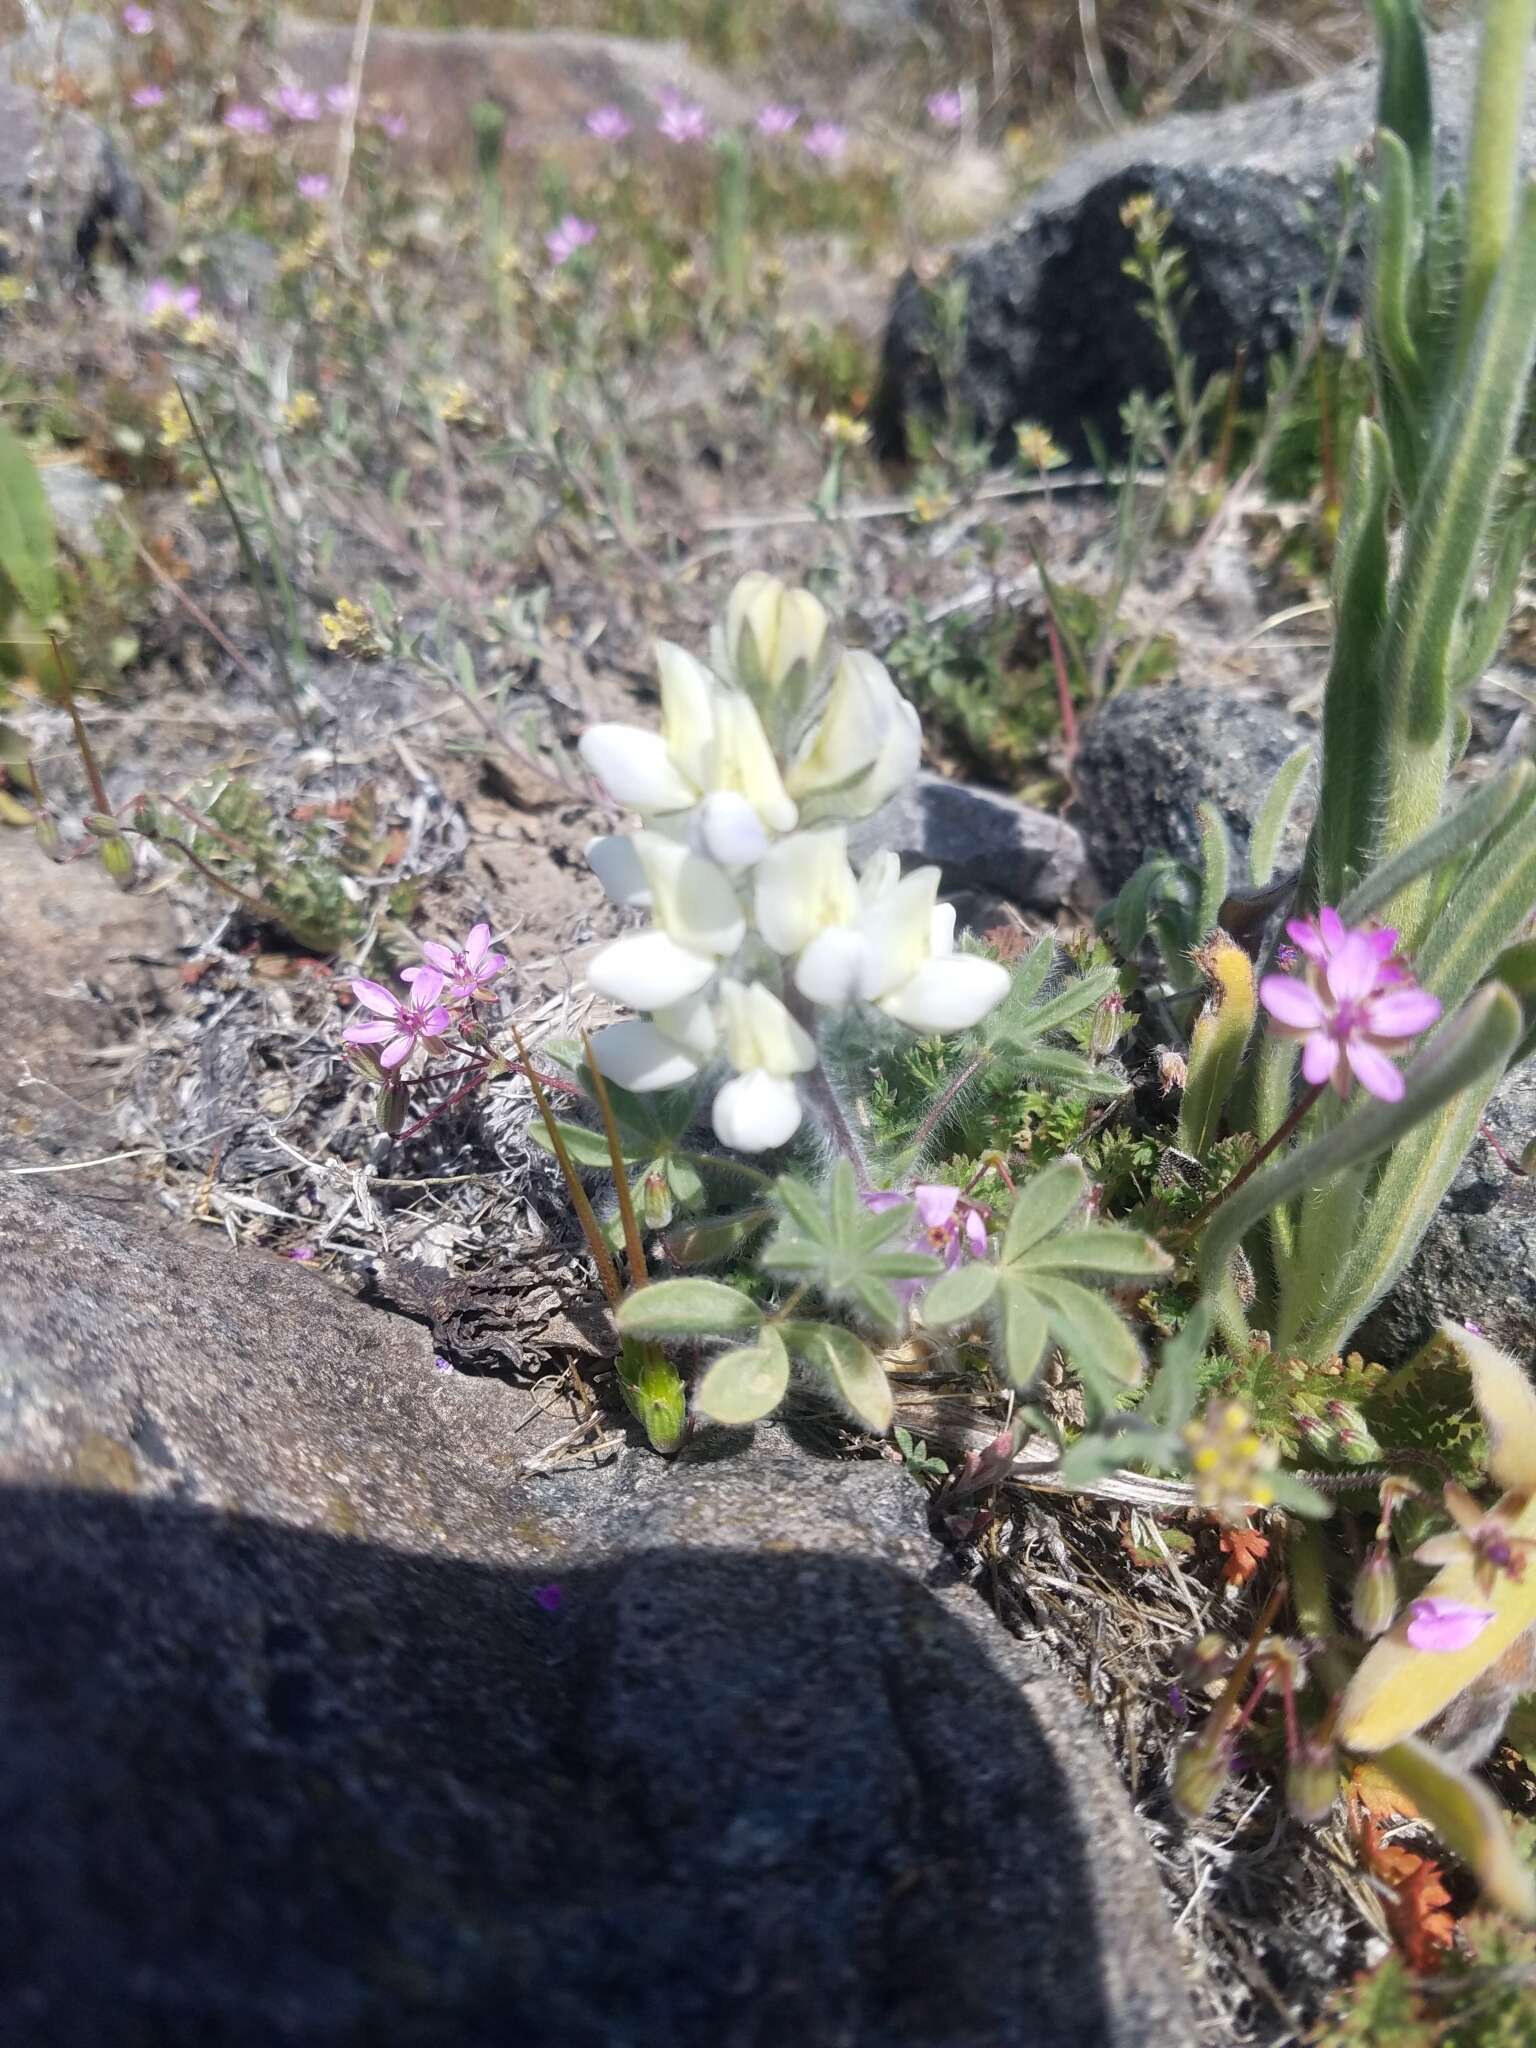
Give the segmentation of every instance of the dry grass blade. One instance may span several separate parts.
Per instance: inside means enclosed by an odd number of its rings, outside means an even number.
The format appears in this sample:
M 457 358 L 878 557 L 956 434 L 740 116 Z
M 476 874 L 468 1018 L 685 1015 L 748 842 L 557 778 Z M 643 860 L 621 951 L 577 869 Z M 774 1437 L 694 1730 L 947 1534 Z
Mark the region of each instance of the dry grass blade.
M 622 1142 L 605 1079 L 598 1068 L 588 1032 L 583 1027 L 580 1036 L 612 1163 L 618 1207 L 624 1233 L 631 1286 L 637 1289 L 646 1285 L 649 1278 L 643 1242 L 624 1165 Z
M 616 1311 L 623 1298 L 624 1290 L 616 1267 L 599 1223 L 560 1130 L 547 1096 L 516 1023 L 509 1026 L 520 1060 L 544 1124 L 609 1304 Z

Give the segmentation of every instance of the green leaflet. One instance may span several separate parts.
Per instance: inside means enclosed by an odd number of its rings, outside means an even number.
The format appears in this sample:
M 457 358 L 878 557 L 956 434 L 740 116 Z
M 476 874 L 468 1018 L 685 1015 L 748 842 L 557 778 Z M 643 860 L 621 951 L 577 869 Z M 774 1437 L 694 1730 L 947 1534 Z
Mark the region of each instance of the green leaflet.
M 694 1406 L 700 1414 L 725 1425 L 745 1425 L 766 1417 L 780 1405 L 788 1385 L 789 1359 L 783 1340 L 774 1325 L 764 1325 L 755 1344 L 727 1352 L 710 1365 L 695 1389 Z

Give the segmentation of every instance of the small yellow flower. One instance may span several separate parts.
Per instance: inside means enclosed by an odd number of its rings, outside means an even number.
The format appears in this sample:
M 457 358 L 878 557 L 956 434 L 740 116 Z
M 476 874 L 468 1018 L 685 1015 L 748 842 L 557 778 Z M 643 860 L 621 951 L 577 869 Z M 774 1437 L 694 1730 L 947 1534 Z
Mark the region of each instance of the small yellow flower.
M 278 260 L 278 271 L 280 276 L 285 278 L 301 275 L 311 267 L 312 259 L 306 239 L 305 243 L 291 244 L 284 248 Z
M 1015 438 L 1021 462 L 1039 471 L 1048 471 L 1064 465 L 1068 458 L 1045 428 L 1033 422 L 1023 422 L 1015 428 Z
M 910 506 L 911 516 L 921 524 L 933 524 L 946 516 L 953 506 L 953 500 L 947 493 L 940 491 L 931 492 L 920 490 L 914 493 Z
M 192 347 L 207 349 L 217 344 L 221 338 L 221 332 L 216 318 L 207 314 L 200 314 L 186 325 L 185 341 Z
M 178 393 L 170 392 L 161 399 L 157 412 L 157 429 L 162 448 L 173 450 L 186 444 L 191 439 L 191 430 L 186 411 Z
M 474 397 L 469 387 L 461 381 L 431 380 L 426 384 L 426 392 L 435 415 L 445 424 L 460 424 L 470 421 L 474 414 Z
M 322 408 L 315 394 L 305 389 L 295 393 L 283 407 L 282 420 L 284 427 L 290 431 L 302 431 L 318 423 L 322 416 Z
M 335 301 L 333 296 L 329 293 L 318 294 L 313 303 L 313 310 L 315 318 L 320 321 L 328 320 L 334 311 Z
M 673 288 L 683 293 L 688 293 L 696 288 L 700 280 L 698 265 L 690 258 L 681 261 L 674 265 L 669 273 L 669 281 Z
M 1242 1521 L 1251 1510 L 1274 1504 L 1274 1487 L 1268 1476 L 1278 1464 L 1278 1450 L 1258 1435 L 1250 1412 L 1241 1401 L 1218 1399 L 1211 1402 L 1202 1417 L 1186 1425 L 1183 1435 L 1189 1450 L 1189 1464 L 1198 1504 L 1228 1522 Z
M 834 411 L 827 414 L 822 423 L 822 436 L 834 446 L 852 448 L 865 446 L 869 439 L 869 429 L 866 424 L 843 412 Z
M 1146 191 L 1127 197 L 1120 210 L 1120 219 L 1123 226 L 1134 231 L 1143 223 L 1152 220 L 1156 210 L 1153 195 Z
M 366 252 L 364 260 L 368 269 L 375 274 L 383 274 L 393 267 L 395 259 L 393 252 L 385 248 L 377 247 Z
M 384 644 L 366 607 L 345 596 L 338 596 L 335 611 L 322 614 L 318 622 L 327 650 L 359 659 L 376 658 L 384 652 Z
M 18 304 L 27 296 L 27 283 L 23 277 L 13 274 L 0 278 L 0 304 L 11 306 Z
M 216 503 L 218 499 L 217 487 L 211 475 L 186 492 L 186 502 L 189 508 L 195 510 L 207 509 Z

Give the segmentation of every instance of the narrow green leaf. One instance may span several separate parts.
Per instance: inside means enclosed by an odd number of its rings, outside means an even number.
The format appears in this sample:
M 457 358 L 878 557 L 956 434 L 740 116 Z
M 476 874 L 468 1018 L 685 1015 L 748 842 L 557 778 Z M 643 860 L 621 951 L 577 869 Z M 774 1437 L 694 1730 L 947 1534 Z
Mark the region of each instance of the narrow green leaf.
M 1086 1198 L 1087 1180 L 1083 1167 L 1076 1159 L 1061 1158 L 1037 1173 L 1019 1191 L 1005 1233 L 1002 1256 L 1005 1265 L 1021 1259 L 1026 1252 L 1067 1220 Z
M 783 1208 L 805 1235 L 814 1239 L 819 1238 L 826 1224 L 826 1214 L 822 1203 L 813 1189 L 797 1177 L 784 1175 L 775 1182 L 775 1193 Z
M 1028 1038 L 1037 1038 L 1075 1019 L 1095 1007 L 1117 984 L 1119 976 L 1114 966 L 1106 966 L 1079 977 L 1041 1007 L 1029 1013 L 1026 1021 Z M 998 1043 L 1013 1043 L 1010 1039 L 999 1039 Z
M 606 1136 L 587 1127 L 557 1119 L 556 1127 L 572 1158 L 581 1166 L 608 1169 L 612 1166 Z M 553 1155 L 556 1148 L 553 1140 L 543 1126 L 529 1123 L 529 1135 L 540 1148 Z M 642 1155 L 638 1150 L 626 1150 L 622 1157 L 631 1164 Z
M 635 1337 L 704 1336 L 729 1334 L 758 1327 L 763 1311 L 741 1291 L 724 1283 L 697 1276 L 656 1282 L 625 1297 L 616 1318 L 621 1334 Z
M 884 1434 L 889 1430 L 894 1415 L 894 1401 L 887 1378 L 869 1349 L 851 1332 L 837 1325 L 799 1322 L 782 1325 L 782 1335 L 797 1357 L 822 1375 L 834 1397 L 861 1426 L 873 1434 Z
M 14 588 L 26 613 L 39 629 L 46 629 L 60 611 L 61 603 L 57 574 L 57 542 L 52 514 L 36 465 L 22 442 L 6 428 L 0 426 L 0 570 Z
M 1465 868 L 1418 952 L 1417 965 L 1420 980 L 1450 1008 L 1458 1004 L 1490 970 L 1502 950 L 1522 933 L 1536 897 L 1536 770 L 1531 772 L 1518 797 Z
M 1149 1237 L 1130 1229 L 1109 1225 L 1094 1225 L 1083 1229 L 1058 1232 L 1025 1254 L 1016 1264 L 1030 1273 L 1089 1272 L 1115 1277 L 1154 1277 L 1170 1271 L 1173 1260 Z
M 1221 908 L 1229 893 L 1232 861 L 1231 839 L 1225 822 L 1216 806 L 1203 798 L 1196 807 L 1201 844 L 1200 892 L 1197 907 L 1197 934 L 1202 940 L 1218 928 Z
M 694 1405 L 701 1414 L 725 1425 L 747 1425 L 772 1413 L 780 1405 L 788 1385 L 789 1359 L 783 1342 L 774 1326 L 765 1324 L 755 1345 L 730 1351 L 711 1363 L 695 1390 Z
M 1128 1092 L 1130 1085 L 1124 1076 L 1106 1068 L 1096 1067 L 1081 1055 L 1068 1050 L 1034 1045 L 1023 1045 L 1011 1053 L 1017 1071 L 1027 1078 L 1049 1084 L 1064 1092 L 1073 1092 L 1102 1098 L 1117 1097 Z
M 1517 761 L 1506 772 L 1468 794 L 1436 823 L 1360 882 L 1337 907 L 1346 924 L 1358 925 L 1377 915 L 1401 889 L 1479 847 L 1520 798 L 1528 797 L 1536 783 L 1536 769 L 1529 761 Z
M 1068 1356 L 1086 1385 L 1100 1384 L 1105 1373 L 1126 1387 L 1140 1384 L 1145 1365 L 1134 1334 L 1101 1296 L 1073 1281 L 1038 1274 L 1031 1276 L 1031 1287 L 1047 1315 L 1051 1338 Z
M 1317 751 L 1309 741 L 1297 748 L 1278 769 L 1255 818 L 1250 838 L 1249 861 L 1250 880 L 1255 888 L 1265 886 L 1273 876 L 1279 848 L 1307 771 Z
M 972 1260 L 945 1273 L 924 1292 L 921 1304 L 922 1320 L 928 1327 L 941 1328 L 972 1320 L 993 1297 L 998 1283 L 998 1269 L 984 1260 Z
M 1011 1384 L 1018 1388 L 1029 1388 L 1037 1377 L 1048 1339 L 1046 1316 L 1027 1279 L 1004 1271 L 1000 1276 L 1001 1306 L 1000 1322 L 1005 1373 Z

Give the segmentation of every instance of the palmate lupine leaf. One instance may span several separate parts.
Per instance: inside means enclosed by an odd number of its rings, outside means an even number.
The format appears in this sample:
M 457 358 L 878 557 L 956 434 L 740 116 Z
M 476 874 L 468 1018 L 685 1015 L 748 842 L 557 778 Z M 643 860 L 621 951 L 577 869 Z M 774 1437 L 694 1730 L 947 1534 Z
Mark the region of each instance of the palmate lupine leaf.
M 727 1425 L 745 1425 L 764 1418 L 778 1407 L 787 1389 L 790 1363 L 782 1336 L 775 1326 L 765 1325 L 752 1345 L 726 1352 L 709 1366 L 694 1392 L 694 1406 L 706 1418 Z
M 989 1308 L 995 1321 L 1006 1377 L 1025 1389 L 1035 1381 L 1049 1344 L 1062 1350 L 1076 1369 L 1092 1408 L 1108 1412 L 1118 1394 L 1140 1383 L 1143 1359 L 1134 1333 L 1102 1295 L 1084 1283 L 1084 1276 L 1148 1280 L 1168 1270 L 1169 1257 L 1141 1233 L 1120 1226 L 1080 1222 L 1070 1229 L 1087 1196 L 1087 1177 L 1079 1161 L 1063 1158 L 1027 1182 L 1014 1205 L 997 1264 L 974 1261 L 940 1277 L 923 1297 L 923 1320 L 936 1328 L 965 1323 Z
M 905 1248 L 913 1233 L 915 1210 L 909 1202 L 874 1212 L 863 1203 L 851 1163 L 841 1159 L 822 1192 L 794 1176 L 781 1176 L 774 1191 L 782 1212 L 778 1231 L 761 1252 L 759 1262 L 764 1270 L 791 1279 L 864 1317 L 881 1334 L 894 1335 L 901 1325 L 902 1305 L 893 1282 L 930 1279 L 942 1270 L 938 1258 Z

